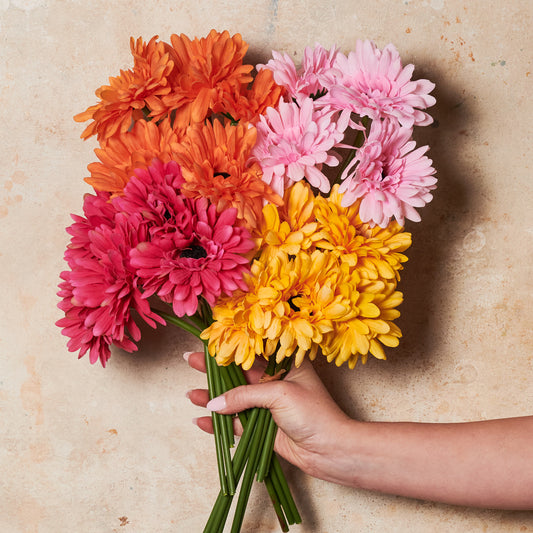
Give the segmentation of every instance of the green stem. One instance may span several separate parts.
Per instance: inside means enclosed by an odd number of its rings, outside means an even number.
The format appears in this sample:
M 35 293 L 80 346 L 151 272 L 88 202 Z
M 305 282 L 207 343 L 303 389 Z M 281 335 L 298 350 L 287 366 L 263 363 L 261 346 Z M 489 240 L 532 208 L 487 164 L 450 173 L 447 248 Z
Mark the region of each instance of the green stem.
M 246 379 L 240 366 L 238 366 L 233 362 L 226 367 L 229 377 L 234 388 L 239 387 L 237 386 L 247 385 Z M 239 419 L 244 427 L 247 423 L 249 415 L 250 410 L 246 410 L 248 411 L 243 411 L 238 414 Z
M 222 393 L 224 393 L 234 388 L 233 384 L 230 377 L 227 366 L 220 366 L 218 368 L 221 379 L 221 383 L 223 388 Z M 230 437 L 230 446 L 233 447 L 235 446 L 235 441 L 233 429 L 233 418 L 228 416 L 224 419 L 227 421 L 228 429 L 228 433 Z M 241 415 L 239 418 L 242 422 Z
M 222 436 L 220 424 L 221 426 L 220 414 L 213 412 L 211 416 L 212 418 L 215 441 L 218 471 L 219 475 L 221 489 L 226 495 L 228 492 L 228 487 L 227 478 L 224 469 L 224 457 Z M 207 348 L 204 344 L 204 349 L 209 395 L 209 399 L 216 397 L 214 379 L 211 361 L 211 357 L 208 352 Z
M 250 411 L 249 422 L 244 428 L 242 435 L 234 455 L 233 462 L 233 471 L 236 480 L 240 479 L 248 457 L 250 441 L 254 433 L 254 427 L 257 421 L 260 409 L 256 408 Z M 220 491 L 203 533 L 216 533 L 222 529 L 233 499 L 233 496 L 226 495 Z M 221 517 L 223 519 L 221 526 Z
M 278 493 L 280 497 L 282 506 L 285 510 L 289 524 L 301 523 L 301 518 L 297 509 L 279 462 L 277 457 L 274 453 L 272 460 L 271 470 L 270 471 L 272 475 L 273 481 L 279 485 L 280 489 Z
M 261 409 L 252 409 L 238 414 L 244 429 L 233 458 L 233 472 L 235 479 L 239 480 L 246 466 L 246 470 L 241 487 L 233 524 L 232 533 L 240 531 L 254 476 L 258 469 L 260 459 L 266 462 L 268 454 L 260 452 L 265 445 L 264 434 L 271 434 L 267 440 L 272 441 L 272 447 L 275 439 L 275 431 L 270 428 L 271 413 L 267 410 Z M 288 531 L 288 524 L 300 523 L 301 520 L 276 455 L 270 450 L 270 472 L 265 472 L 264 481 L 280 524 L 282 531 Z M 226 495 L 221 491 L 218 496 L 203 533 L 222 533 L 234 496 Z M 217 367 L 220 373 L 222 383 L 226 389 L 242 385 L 247 383 L 241 368 L 233 363 L 224 367 Z M 272 375 L 282 369 L 289 370 L 292 361 L 288 358 L 277 366 L 273 357 L 269 362 L 265 373 Z M 262 421 L 258 419 L 260 412 L 261 416 Z M 262 453 L 266 454 L 263 460 Z
M 223 492 L 231 495 L 235 493 L 235 481 L 232 468 L 230 451 L 231 443 L 228 426 L 226 420 L 227 415 L 221 415 L 217 413 L 212 413 L 213 426 L 217 453 L 217 461 L 221 485 Z M 210 400 L 223 392 L 219 368 L 215 360 L 210 356 L 206 344 L 204 348 Z M 229 418 L 231 423 L 231 416 Z
M 283 532 L 288 532 L 289 528 L 282 508 L 280 504 L 279 497 L 278 493 L 270 476 L 265 477 L 265 485 L 267 489 L 270 498 L 274 507 L 281 528 Z
M 235 494 L 236 486 L 235 479 L 233 473 L 232 462 L 230 450 L 234 445 L 233 423 L 231 415 L 219 415 L 221 422 L 221 428 L 223 447 L 223 455 L 226 475 L 228 483 L 228 488 L 229 494 Z M 217 364 L 215 359 L 211 358 L 212 369 L 214 374 L 215 388 L 215 393 L 217 397 L 223 394 L 224 390 L 220 373 L 220 368 Z
M 201 314 L 203 318 L 205 324 L 211 324 L 213 321 L 212 314 L 212 310 L 210 306 L 205 299 L 201 298 L 200 300 L 200 304 Z
M 233 499 L 236 483 L 240 478 L 245 467 L 250 453 L 249 443 L 252 436 L 256 434 L 256 450 L 259 448 L 260 432 L 255 428 L 259 412 L 266 410 L 252 409 L 238 414 L 244 429 L 232 462 L 228 447 L 234 444 L 231 416 L 213 413 L 213 420 L 217 457 L 217 462 L 221 486 L 220 491 L 203 533 L 222 533 Z M 233 363 L 226 367 L 218 367 L 215 360 L 209 355 L 205 342 L 204 349 L 210 399 L 230 389 L 247 383 L 241 368 Z M 201 312 L 203 319 L 196 315 L 188 317 L 194 325 L 180 318 L 158 310 L 153 310 L 169 323 L 175 325 L 199 338 L 201 333 L 211 318 L 210 308 L 201 301 Z M 285 492 L 278 476 L 267 475 L 264 480 L 283 532 L 288 531 L 287 521 L 284 516 L 281 501 L 286 502 Z M 250 480 L 243 496 L 239 498 L 241 502 L 240 511 L 242 515 L 240 519 L 241 526 L 259 456 L 256 452 L 254 457 L 255 467 L 250 467 Z M 287 503 L 283 503 L 288 520 L 291 513 L 287 514 Z M 276 465 L 277 457 L 272 453 L 272 462 Z M 222 439 L 222 431 L 231 437 Z M 286 482 L 281 471 L 281 478 Z M 271 376 L 274 371 L 269 368 Z
M 262 450 L 257 475 L 257 482 L 263 482 L 268 473 L 271 461 L 277 429 L 277 425 L 270 414 L 268 421 L 268 423 L 262 443 Z M 272 357 L 269 361 L 265 373 L 272 376 L 281 371 L 286 371 L 279 377 L 283 380 L 292 364 L 292 358 L 287 358 L 278 364 L 276 364 L 275 358 Z
M 234 363 L 231 363 L 228 367 L 231 376 L 233 381 L 233 382 L 237 384 L 234 386 L 244 385 L 248 384 L 247 383 L 246 378 L 245 378 L 241 368 Z
M 263 446 L 257 474 L 257 482 L 263 482 L 268 474 L 276 436 L 278 427 L 269 411 L 268 424 L 263 442 Z
M 157 313 L 164 319 L 168 322 L 179 327 L 188 332 L 199 338 L 202 331 L 193 325 L 178 317 L 171 315 L 159 310 L 153 309 L 153 312 Z
M 240 491 L 231 531 L 231 533 L 240 533 L 245 511 L 249 497 L 254 476 L 256 472 L 260 455 L 260 443 L 264 428 L 266 417 L 269 411 L 265 409 L 260 409 L 250 448 L 250 452 Z
M 195 315 L 190 316 L 188 317 L 195 325 L 201 331 L 203 331 L 207 326 L 203 319 L 195 314 Z

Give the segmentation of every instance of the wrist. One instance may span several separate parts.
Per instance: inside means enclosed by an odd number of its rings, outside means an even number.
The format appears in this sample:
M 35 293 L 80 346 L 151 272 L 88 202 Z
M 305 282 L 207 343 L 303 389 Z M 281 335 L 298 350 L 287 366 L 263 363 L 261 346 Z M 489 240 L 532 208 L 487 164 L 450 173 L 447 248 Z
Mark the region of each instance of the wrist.
M 314 477 L 338 484 L 354 487 L 359 487 L 363 486 L 362 475 L 367 468 L 371 455 L 365 452 L 364 435 L 368 432 L 367 423 L 347 418 L 336 424 L 319 450 L 312 454 L 308 459 L 305 471 Z

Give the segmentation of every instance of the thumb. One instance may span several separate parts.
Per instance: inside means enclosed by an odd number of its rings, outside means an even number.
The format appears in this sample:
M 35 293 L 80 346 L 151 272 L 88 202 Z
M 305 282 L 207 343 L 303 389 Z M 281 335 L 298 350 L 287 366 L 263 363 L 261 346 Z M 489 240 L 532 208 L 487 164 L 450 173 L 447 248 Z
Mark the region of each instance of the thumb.
M 222 414 L 232 414 L 254 407 L 258 407 L 271 409 L 275 406 L 276 400 L 282 396 L 280 389 L 284 384 L 278 381 L 251 385 L 245 385 L 234 388 L 219 396 L 209 401 L 206 406 L 207 409 Z

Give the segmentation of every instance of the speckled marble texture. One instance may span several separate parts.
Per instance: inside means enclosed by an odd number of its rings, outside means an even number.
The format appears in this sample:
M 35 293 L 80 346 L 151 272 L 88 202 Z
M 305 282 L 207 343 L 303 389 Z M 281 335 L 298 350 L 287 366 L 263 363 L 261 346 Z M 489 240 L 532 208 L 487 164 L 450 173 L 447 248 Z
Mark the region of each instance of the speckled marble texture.
M 532 186 L 532 3 L 528 0 L 501 2 L 436 0 L 386 1 L 247 0 L 243 1 L 119 0 L 0 0 L 0 102 L 2 110 L 0 192 L 0 264 L 3 285 L 0 318 L 0 532 L 14 533 L 200 532 L 216 494 L 214 453 L 211 439 L 189 422 L 202 411 L 185 400 L 185 390 L 203 386 L 203 377 L 188 369 L 180 354 L 199 345 L 175 330 L 146 331 L 137 355 L 115 352 L 105 370 L 67 352 L 65 340 L 53 323 L 61 316 L 55 295 L 71 212 L 80 212 L 87 164 L 94 160 L 95 142 L 79 140 L 82 129 L 71 117 L 95 102 L 94 90 L 130 64 L 129 37 L 158 35 L 167 41 L 172 32 L 203 36 L 213 27 L 241 33 L 250 45 L 250 62 L 265 62 L 274 48 L 299 58 L 305 46 L 316 42 L 350 51 L 358 38 L 371 38 L 381 47 L 393 41 L 405 63 L 416 63 L 415 75 L 436 81 L 435 127 L 419 130 L 418 142 L 428 144 L 440 179 L 434 202 L 423 210 L 423 223 L 407 225 L 414 238 L 401 286 L 406 296 L 400 323 L 405 335 L 399 348 L 389 352 L 388 362 L 374 361 L 353 371 L 317 364 L 335 398 L 349 414 L 368 420 L 462 421 L 533 413 L 532 268 L 533 255 Z M 296 533 L 375 532 L 533 532 L 533 514 L 466 509 L 353 490 L 312 479 L 285 464 L 305 523 L 290 530 Z M 278 532 L 265 492 L 255 489 L 243 531 Z

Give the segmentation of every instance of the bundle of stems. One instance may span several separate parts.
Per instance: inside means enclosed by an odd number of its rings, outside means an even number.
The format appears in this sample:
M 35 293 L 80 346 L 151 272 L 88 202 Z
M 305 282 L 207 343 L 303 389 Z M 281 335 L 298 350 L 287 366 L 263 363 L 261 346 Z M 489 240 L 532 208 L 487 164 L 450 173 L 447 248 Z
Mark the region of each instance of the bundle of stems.
M 274 448 L 277 427 L 269 410 L 261 408 L 253 408 L 237 414 L 244 430 L 236 447 L 233 426 L 233 416 L 212 412 L 212 417 L 220 487 L 220 491 L 205 527 L 204 533 L 222 533 L 240 480 L 240 487 L 233 519 L 231 533 L 240 533 L 254 478 L 259 482 L 264 482 L 283 532 L 289 531 L 289 525 L 301 523 L 301 519 Z M 219 366 L 214 358 L 209 355 L 207 345 L 204 341 L 204 349 L 209 396 L 210 400 L 233 388 L 248 384 L 240 366 L 233 363 L 227 366 Z M 167 322 L 178 326 L 199 338 L 201 332 L 209 323 L 211 319 L 209 306 L 204 304 L 201 308 L 202 317 L 188 317 L 189 321 L 158 311 Z M 264 375 L 283 378 L 292 364 L 292 358 L 286 359 L 277 365 L 274 356 L 269 361 Z M 232 447 L 235 452 L 231 458 Z

